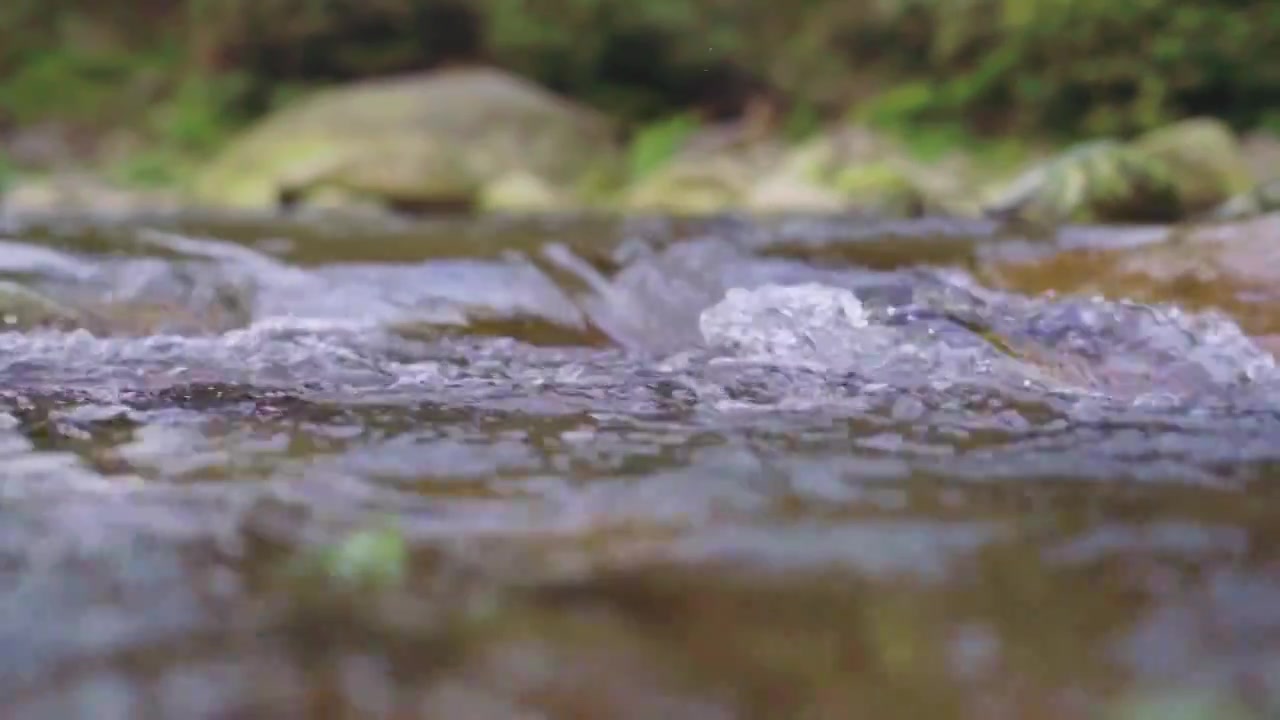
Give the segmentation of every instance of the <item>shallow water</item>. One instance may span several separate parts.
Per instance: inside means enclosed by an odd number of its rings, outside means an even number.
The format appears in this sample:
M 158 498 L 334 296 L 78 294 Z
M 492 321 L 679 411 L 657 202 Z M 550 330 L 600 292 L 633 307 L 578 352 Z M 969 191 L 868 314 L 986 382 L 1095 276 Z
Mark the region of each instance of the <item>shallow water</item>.
M 978 282 L 985 258 L 1023 253 L 1028 240 L 982 224 L 935 220 L 887 224 L 843 218 L 679 221 L 661 218 L 438 221 L 173 215 L 168 217 L 10 220 L 0 224 L 0 308 L 9 327 L 0 340 L 0 686 L 13 718 L 463 717 L 468 718 L 1265 718 L 1280 713 L 1280 372 L 1230 318 L 1197 308 L 1002 292 Z M 1036 246 L 1149 243 L 1161 229 L 1075 229 Z

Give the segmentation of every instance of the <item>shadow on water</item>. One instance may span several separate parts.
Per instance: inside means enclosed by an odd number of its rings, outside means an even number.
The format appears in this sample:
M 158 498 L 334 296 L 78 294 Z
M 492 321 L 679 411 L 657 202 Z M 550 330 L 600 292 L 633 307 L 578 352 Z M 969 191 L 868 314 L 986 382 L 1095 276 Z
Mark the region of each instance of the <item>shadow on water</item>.
M 153 218 L 8 220 L 0 243 L 0 592 L 0 686 L 11 718 L 918 718 L 1269 718 L 1280 711 L 1280 369 L 1230 318 L 1168 306 L 1036 293 L 1055 288 L 983 286 L 1017 258 L 1087 246 L 1134 247 L 1164 242 L 1163 230 L 1074 228 L 1035 243 L 984 224 L 936 220 L 886 224 L 848 218 L 710 219 L 582 218 L 422 221 L 173 215 Z

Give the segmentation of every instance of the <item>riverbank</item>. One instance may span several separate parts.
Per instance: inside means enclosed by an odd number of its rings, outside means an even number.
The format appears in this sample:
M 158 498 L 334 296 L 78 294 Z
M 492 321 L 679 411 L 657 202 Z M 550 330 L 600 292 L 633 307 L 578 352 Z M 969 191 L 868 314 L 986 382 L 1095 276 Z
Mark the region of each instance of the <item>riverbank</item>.
M 899 218 L 933 215 L 1022 217 L 1036 222 L 1142 222 L 1190 219 L 1226 206 L 1232 216 L 1273 209 L 1280 140 L 1265 131 L 1240 136 L 1214 118 L 1188 118 L 1130 138 L 1101 138 L 1065 145 L 1027 139 L 984 139 L 937 130 L 909 132 L 847 117 L 789 137 L 760 114 L 714 123 L 683 112 L 628 132 L 624 121 L 494 66 L 472 65 L 340 84 L 297 97 L 207 150 L 142 173 L 150 149 L 140 145 L 109 163 L 72 158 L 40 172 L 11 174 L 3 200 L 7 212 L 131 212 L 196 207 L 277 211 L 306 207 L 380 213 L 649 213 L 699 215 L 724 212 L 854 214 Z M 31 154 L 36 143 L 29 131 L 17 134 Z
M 911 165 L 923 163 L 962 186 L 1011 172 L 1081 141 L 1131 137 L 1188 117 L 1215 116 L 1249 143 L 1280 127 L 1280 81 L 1262 71 L 1280 15 L 1264 7 L 1241 10 L 1226 1 L 1191 6 L 1160 0 L 1135 8 L 981 0 L 978 4 L 819 1 L 787 8 L 753 0 L 726 9 L 678 0 L 636 5 L 615 0 L 552 0 L 534 5 L 501 1 L 395 0 L 366 5 L 294 0 L 270 4 L 168 0 L 122 10 L 73 1 L 57 5 L 21 4 L 0 10 L 0 23 L 14 38 L 0 53 L 0 187 L 21 187 L 20 198 L 83 196 L 106 184 L 98 205 L 130 204 L 145 190 L 148 204 L 179 188 L 250 125 L 318 91 L 384 78 L 468 65 L 497 68 L 610 118 L 623 144 L 622 172 L 597 180 L 613 191 L 655 170 L 693 140 L 700 151 L 728 142 L 767 159 L 846 130 Z M 902 161 L 850 183 L 899 186 Z M 830 206 L 830 202 L 788 188 L 778 194 L 804 206 Z M 526 177 L 515 177 L 505 187 L 550 202 Z M 697 197 L 724 195 L 721 181 L 709 191 L 699 180 Z M 1141 37 L 1140 43 L 1110 43 L 1112 37 Z M 40 182 L 52 174 L 58 193 Z M 978 166 L 973 178 L 958 167 Z

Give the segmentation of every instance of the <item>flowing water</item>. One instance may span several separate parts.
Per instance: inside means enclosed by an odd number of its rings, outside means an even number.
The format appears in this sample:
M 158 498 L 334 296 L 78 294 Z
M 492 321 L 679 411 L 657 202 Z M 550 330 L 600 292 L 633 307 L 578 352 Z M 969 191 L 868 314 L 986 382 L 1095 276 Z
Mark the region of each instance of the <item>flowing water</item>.
M 1268 718 L 1280 712 L 1280 368 L 1228 317 L 1198 308 L 1001 291 L 977 280 L 983 259 L 1029 246 L 983 223 L 800 218 L 771 220 L 567 219 L 418 220 L 188 216 L 6 221 L 0 240 L 0 692 L 9 718 L 514 718 L 846 719 Z M 1079 230 L 1038 243 L 1144 243 L 1159 229 Z

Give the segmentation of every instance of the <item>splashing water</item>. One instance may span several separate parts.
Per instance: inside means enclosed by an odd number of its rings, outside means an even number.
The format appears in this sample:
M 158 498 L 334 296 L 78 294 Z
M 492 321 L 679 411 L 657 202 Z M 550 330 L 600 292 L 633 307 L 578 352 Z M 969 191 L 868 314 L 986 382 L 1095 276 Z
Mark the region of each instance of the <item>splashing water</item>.
M 1175 701 L 1218 717 L 1266 717 L 1280 696 L 1280 530 L 1275 503 L 1280 431 L 1275 360 L 1223 314 L 1104 298 L 1014 294 L 980 286 L 966 268 L 995 238 L 989 228 L 808 222 L 683 224 L 665 221 L 348 225 L 278 219 L 174 218 L 151 221 L 10 223 L 0 255 L 0 310 L 13 316 L 0 339 L 0 678 L 12 717 L 527 717 L 824 718 L 1133 717 Z M 395 577 L 393 586 L 353 591 L 343 577 Z

